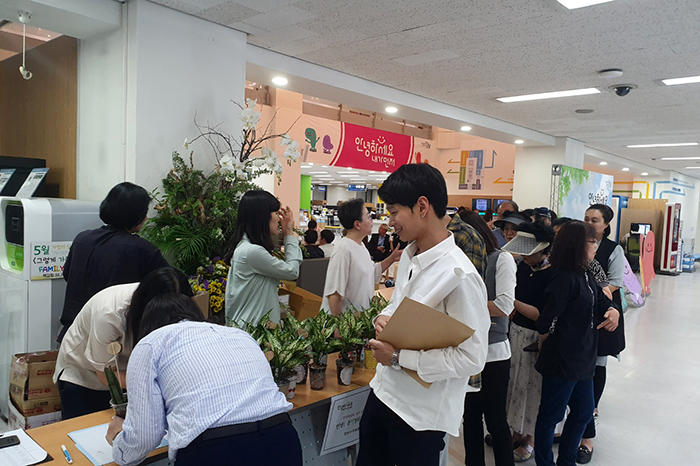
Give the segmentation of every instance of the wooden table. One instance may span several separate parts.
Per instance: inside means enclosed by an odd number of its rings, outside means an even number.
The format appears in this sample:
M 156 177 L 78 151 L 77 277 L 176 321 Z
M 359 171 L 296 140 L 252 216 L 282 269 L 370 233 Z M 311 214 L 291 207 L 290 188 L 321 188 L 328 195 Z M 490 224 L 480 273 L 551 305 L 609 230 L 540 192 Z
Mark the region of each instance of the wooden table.
M 113 409 L 103 411 L 29 430 L 26 432 L 54 459 L 48 463 L 66 464 L 61 449 L 61 445 L 65 445 L 73 459 L 73 466 L 92 466 L 91 462 L 76 448 L 74 442 L 67 436 L 70 432 L 109 423 L 113 415 Z M 297 385 L 295 397 L 291 401 L 294 406 L 290 413 L 292 419 L 304 417 L 306 412 L 319 407 L 328 402 L 334 396 L 367 386 L 376 371 L 357 367 L 352 377 L 352 383 L 346 387 L 338 385 L 335 361 L 339 355 L 334 354 L 329 356 L 326 377 L 326 384 L 323 390 L 311 390 L 308 379 L 306 385 Z M 151 452 L 144 464 L 167 461 L 167 446 Z

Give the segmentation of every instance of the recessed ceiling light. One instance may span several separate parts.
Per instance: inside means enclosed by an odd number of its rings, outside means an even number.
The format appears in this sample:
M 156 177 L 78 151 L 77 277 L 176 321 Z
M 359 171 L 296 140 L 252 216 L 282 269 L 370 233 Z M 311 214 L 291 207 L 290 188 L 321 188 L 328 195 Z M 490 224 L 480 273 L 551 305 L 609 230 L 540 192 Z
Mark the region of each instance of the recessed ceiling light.
M 518 139 L 514 141 L 514 144 L 524 144 L 525 141 L 521 139 Z
M 689 160 L 700 160 L 700 157 L 663 157 L 665 158 L 661 158 L 661 160 L 670 161 L 676 160 L 680 161 Z
M 382 171 L 381 173 L 385 174 L 389 172 L 386 171 Z
M 688 166 L 690 167 L 685 167 L 685 169 L 700 169 L 700 166 Z
M 605 166 L 609 164 L 605 161 L 601 161 L 599 164 L 599 165 L 604 166 Z
M 622 170 L 622 171 L 626 171 L 624 172 L 631 170 L 627 167 L 623 167 Z
M 339 177 L 346 178 L 354 178 L 357 176 L 355 175 L 349 175 L 341 174 L 343 175 L 339 175 Z
M 651 144 L 631 145 L 627 145 L 626 148 L 648 148 L 671 147 L 676 147 L 693 146 L 697 146 L 698 144 L 696 141 L 691 143 L 681 143 L 659 144 Z
M 585 88 L 584 89 L 580 89 L 533 94 L 499 98 L 495 99 L 504 103 L 508 103 L 538 100 L 587 95 L 602 93 L 598 88 Z
M 326 171 L 319 171 L 315 172 L 309 172 L 306 174 L 328 174 L 328 172 Z
M 308 164 L 309 166 L 313 166 L 314 164 L 310 162 Z
M 347 167 L 346 166 L 347 170 L 352 170 L 352 167 Z
M 614 0 L 558 0 L 558 2 L 568 9 L 576 9 L 580 8 L 599 4 L 606 3 L 613 1 Z
M 460 127 L 460 130 L 466 132 L 471 131 L 472 127 L 470 126 L 465 126 L 467 125 Z
M 643 172 L 642 171 L 641 176 L 648 176 L 648 173 L 647 172 Z
M 660 81 L 668 86 L 675 85 L 695 83 L 700 83 L 700 76 L 693 76 L 689 77 L 680 78 L 666 79 Z
M 287 78 L 279 76 L 272 78 L 272 83 L 279 86 L 284 86 L 288 84 L 288 82 Z
M 328 168 L 328 166 L 322 165 L 322 168 Z
M 390 114 L 393 114 L 398 112 L 398 110 L 396 107 L 390 106 L 385 108 L 385 111 Z

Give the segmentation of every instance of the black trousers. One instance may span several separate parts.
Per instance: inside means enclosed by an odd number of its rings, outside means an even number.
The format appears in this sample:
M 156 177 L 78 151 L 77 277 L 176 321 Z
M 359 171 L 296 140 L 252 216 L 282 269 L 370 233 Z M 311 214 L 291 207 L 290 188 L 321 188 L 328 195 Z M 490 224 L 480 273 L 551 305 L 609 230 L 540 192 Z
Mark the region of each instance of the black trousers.
M 493 451 L 496 466 L 514 466 L 511 432 L 506 417 L 506 406 L 510 367 L 510 359 L 503 361 L 490 362 L 486 364 L 482 373 L 482 387 L 480 391 L 467 393 L 465 400 L 465 407 L 463 417 L 463 430 L 466 466 L 485 466 L 482 415 L 486 423 L 487 428 L 493 439 Z
M 93 390 L 68 382 L 63 381 L 59 379 L 58 382 L 59 395 L 61 400 L 62 412 L 62 416 L 63 420 L 69 419 L 104 410 L 110 408 L 110 401 L 111 397 L 108 390 L 103 391 Z
M 596 366 L 593 380 L 594 400 L 596 409 L 597 408 L 603 393 L 606 381 L 606 366 Z M 584 439 L 590 439 L 595 437 L 596 435 L 595 419 L 593 417 L 586 427 L 583 436 Z
M 376 397 L 371 390 L 360 424 L 360 437 L 359 452 L 356 466 L 438 466 L 441 452 L 445 446 L 444 439 L 445 433 L 436 431 L 416 431 Z
M 281 466 L 302 466 L 302 450 L 297 432 L 290 421 L 276 426 L 250 433 L 235 435 L 208 440 L 202 440 L 196 439 L 183 449 L 178 450 L 176 458 L 177 466 Z

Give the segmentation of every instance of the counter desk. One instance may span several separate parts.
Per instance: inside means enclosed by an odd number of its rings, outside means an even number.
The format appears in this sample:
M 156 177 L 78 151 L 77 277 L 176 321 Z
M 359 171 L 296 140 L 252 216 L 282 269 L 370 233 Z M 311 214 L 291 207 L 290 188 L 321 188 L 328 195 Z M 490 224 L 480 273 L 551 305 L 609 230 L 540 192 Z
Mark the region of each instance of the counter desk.
M 374 370 L 357 367 L 352 377 L 352 383 L 347 386 L 338 386 L 335 361 L 337 354 L 329 355 L 325 389 L 316 391 L 310 389 L 308 379 L 306 385 L 297 385 L 295 396 L 291 401 L 295 405 L 289 413 L 300 439 L 303 451 L 304 465 L 337 465 L 348 466 L 348 456 L 356 454 L 354 446 L 319 457 L 332 397 L 367 386 L 374 375 Z M 75 446 L 74 442 L 68 437 L 68 433 L 110 422 L 113 413 L 111 409 L 29 430 L 26 432 L 54 459 L 43 464 L 66 465 L 60 445 L 65 445 L 73 458 L 73 466 L 91 466 L 92 464 Z M 167 456 L 167 446 L 152 452 L 143 464 L 172 465 Z

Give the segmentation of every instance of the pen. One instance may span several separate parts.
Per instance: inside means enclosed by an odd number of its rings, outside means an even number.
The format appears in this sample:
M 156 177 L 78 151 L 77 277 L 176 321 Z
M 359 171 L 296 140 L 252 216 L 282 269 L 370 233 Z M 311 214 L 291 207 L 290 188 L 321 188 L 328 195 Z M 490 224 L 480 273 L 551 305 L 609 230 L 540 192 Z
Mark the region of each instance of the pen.
M 61 445 L 61 449 L 64 455 L 65 459 L 68 464 L 72 464 L 73 462 L 72 458 L 68 451 L 64 445 Z

